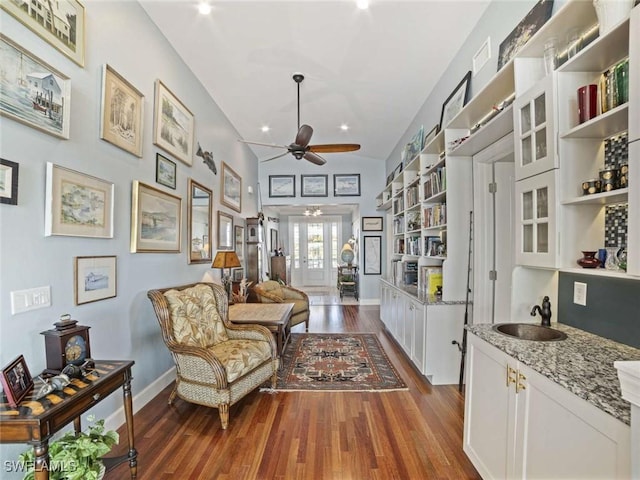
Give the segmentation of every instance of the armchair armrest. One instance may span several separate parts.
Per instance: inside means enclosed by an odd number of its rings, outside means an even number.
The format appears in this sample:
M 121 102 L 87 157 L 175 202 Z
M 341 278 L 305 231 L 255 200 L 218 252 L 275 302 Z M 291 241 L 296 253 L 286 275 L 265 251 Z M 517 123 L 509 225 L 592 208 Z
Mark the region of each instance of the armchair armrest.
M 260 289 L 255 289 L 255 292 L 260 299 L 262 304 L 263 303 L 282 303 L 283 299 L 280 297 Z
M 266 326 L 252 324 L 248 325 L 235 325 L 230 323 L 225 325 L 227 330 L 227 334 L 230 339 L 245 339 L 265 341 L 269 342 L 272 354 L 272 358 L 277 358 L 277 346 L 273 335 Z
M 200 347 L 181 345 L 172 341 L 167 343 L 167 346 L 174 358 L 179 376 L 192 380 L 202 382 L 202 379 L 210 376 L 212 380 L 211 384 L 219 388 L 227 388 L 227 375 L 223 365 L 210 350 Z
M 304 300 L 308 301 L 308 295 L 302 291 L 292 287 L 287 286 L 282 288 L 283 292 L 285 292 L 285 299 L 291 299 Z

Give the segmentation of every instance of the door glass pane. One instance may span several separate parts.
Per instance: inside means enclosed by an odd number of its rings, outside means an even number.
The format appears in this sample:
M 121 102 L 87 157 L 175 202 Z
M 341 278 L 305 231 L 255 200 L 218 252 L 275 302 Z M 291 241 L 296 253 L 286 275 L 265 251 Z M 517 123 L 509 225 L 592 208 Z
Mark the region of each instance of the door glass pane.
M 336 269 L 338 265 L 338 224 L 335 222 L 331 222 L 331 259 L 332 269 Z
M 548 253 L 549 249 L 548 228 L 548 223 L 539 223 L 537 226 L 537 253 Z
M 531 130 L 531 122 L 530 105 L 528 104 L 521 109 L 521 135 Z
M 523 192 L 522 197 L 523 195 L 522 210 L 522 220 L 533 220 L 533 196 L 531 191 L 527 192 Z
M 523 252 L 533 253 L 533 226 L 529 224 L 530 225 L 523 225 Z
M 546 122 L 546 118 L 545 101 L 545 93 L 536 98 L 534 102 L 534 106 L 535 126 L 537 127 Z
M 322 269 L 324 265 L 324 240 L 323 223 L 309 223 L 307 226 L 307 269 Z
M 547 187 L 537 189 L 536 194 L 536 218 L 540 219 L 541 218 L 548 218 L 548 191 Z
M 300 257 L 301 259 L 300 250 L 300 223 L 294 223 L 293 228 L 293 268 L 298 269 L 300 268 Z
M 535 142 L 536 146 L 535 151 L 535 155 L 536 161 L 547 156 L 547 148 L 546 127 L 536 132 L 535 137 Z
M 531 136 L 526 136 L 528 137 L 523 138 L 521 142 L 522 142 L 522 165 L 529 165 L 532 161 L 532 156 L 531 147 L 532 143 L 531 140 Z

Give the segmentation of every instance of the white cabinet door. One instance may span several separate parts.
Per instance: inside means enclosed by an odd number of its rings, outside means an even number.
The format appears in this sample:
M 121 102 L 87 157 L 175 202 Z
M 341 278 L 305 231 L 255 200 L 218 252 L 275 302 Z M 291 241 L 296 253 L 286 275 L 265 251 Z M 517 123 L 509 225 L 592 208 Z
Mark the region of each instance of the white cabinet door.
M 558 267 L 558 252 L 556 188 L 558 184 L 558 169 L 553 170 L 516 182 L 515 191 L 516 195 L 516 222 L 515 248 L 516 258 L 516 264 L 520 265 L 546 267 Z
M 465 412 L 464 421 L 463 448 L 484 480 L 508 478 L 511 451 L 508 446 L 513 445 L 514 413 L 513 387 L 511 387 L 507 377 L 509 357 L 495 348 L 473 335 L 468 335 L 468 344 L 466 370 Z M 515 374 L 515 368 L 508 377 L 513 380 Z
M 410 344 L 410 357 L 413 362 L 420 372 L 424 374 L 424 343 L 425 339 L 424 335 L 425 331 L 425 311 L 426 307 L 422 304 L 413 300 L 409 300 L 409 313 L 411 317 L 411 331 L 410 336 L 407 340 Z
M 629 141 L 640 140 L 640 8 L 637 7 L 632 10 L 630 18 L 629 68 L 629 126 L 628 135 Z
M 514 120 L 515 158 L 516 162 L 515 169 L 516 181 L 559 167 L 555 152 L 555 103 L 554 99 L 555 91 L 554 85 L 557 74 L 547 76 L 524 94 L 514 100 Z

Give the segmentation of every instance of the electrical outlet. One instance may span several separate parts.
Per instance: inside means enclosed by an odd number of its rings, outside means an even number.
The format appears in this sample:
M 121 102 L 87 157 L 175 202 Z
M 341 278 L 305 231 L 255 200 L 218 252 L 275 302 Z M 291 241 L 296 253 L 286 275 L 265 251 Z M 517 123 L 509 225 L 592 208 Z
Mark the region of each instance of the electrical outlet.
M 11 311 L 12 315 L 28 311 L 51 306 L 51 286 L 45 286 L 24 290 L 11 292 Z
M 574 282 L 574 293 L 573 302 L 579 305 L 586 306 L 587 294 L 587 284 L 580 282 Z

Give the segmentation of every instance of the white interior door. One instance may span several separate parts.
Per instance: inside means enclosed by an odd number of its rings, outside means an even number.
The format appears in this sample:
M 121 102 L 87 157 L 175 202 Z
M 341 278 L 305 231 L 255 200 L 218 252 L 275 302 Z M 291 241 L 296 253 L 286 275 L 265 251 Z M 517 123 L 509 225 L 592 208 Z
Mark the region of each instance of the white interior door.
M 338 240 L 341 236 L 341 223 L 339 217 L 300 217 L 291 219 L 289 237 L 292 243 L 290 250 L 292 254 L 292 265 L 291 270 L 292 284 L 303 286 L 330 286 L 335 278 L 337 266 L 338 250 Z

